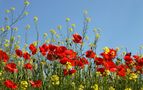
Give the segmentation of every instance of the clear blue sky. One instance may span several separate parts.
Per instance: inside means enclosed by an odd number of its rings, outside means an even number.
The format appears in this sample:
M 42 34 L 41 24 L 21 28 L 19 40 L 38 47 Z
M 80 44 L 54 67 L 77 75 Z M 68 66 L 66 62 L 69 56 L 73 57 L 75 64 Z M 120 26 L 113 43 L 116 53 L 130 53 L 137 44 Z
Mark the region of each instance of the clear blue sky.
M 92 20 L 89 25 L 89 29 L 88 34 L 90 34 L 94 27 L 102 29 L 101 33 L 101 37 L 98 43 L 98 50 L 102 50 L 100 49 L 105 46 L 113 47 L 127 47 L 129 51 L 137 52 L 140 45 L 143 45 L 143 0 L 29 0 L 31 4 L 30 5 L 28 9 L 30 15 L 20 22 L 19 26 L 19 34 L 23 34 L 23 29 L 26 24 L 31 24 L 33 27 L 33 16 L 38 16 L 39 18 L 39 30 L 41 34 L 48 31 L 53 28 L 53 29 L 57 27 L 58 24 L 65 25 L 65 18 L 67 17 L 71 18 L 71 23 L 75 23 L 77 32 L 81 31 L 82 30 L 83 16 L 83 10 L 88 10 L 89 14 L 89 15 L 92 19 Z M 19 12 L 22 8 L 22 6 L 23 0 L 0 0 L 0 17 L 3 16 L 4 10 L 11 7 L 11 6 L 15 6 L 16 8 L 16 12 Z M 28 35 L 29 35 L 29 41 L 33 41 L 37 38 L 33 38 L 33 33 L 35 34 L 34 29 L 33 28 Z M 2 19 L 1 17 L 0 20 Z

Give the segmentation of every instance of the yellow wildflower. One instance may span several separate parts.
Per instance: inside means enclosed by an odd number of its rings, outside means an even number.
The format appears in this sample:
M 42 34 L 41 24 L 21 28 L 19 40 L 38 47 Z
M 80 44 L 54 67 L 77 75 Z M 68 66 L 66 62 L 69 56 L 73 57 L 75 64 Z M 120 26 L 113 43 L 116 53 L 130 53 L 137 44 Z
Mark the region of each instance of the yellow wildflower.
M 49 31 L 53 34 L 56 34 L 56 31 L 53 29 L 52 29 Z
M 125 88 L 125 90 L 133 90 L 130 88 Z
M 104 47 L 103 49 L 106 55 L 107 54 L 111 51 L 110 50 L 108 47 Z
M 27 6 L 31 3 L 27 0 L 25 0 L 24 5 Z
M 131 80 L 135 80 L 136 82 L 137 76 L 138 78 L 137 74 L 133 73 L 131 73 L 129 79 Z
M 38 21 L 38 17 L 36 16 L 33 17 L 35 23 L 36 22 Z
M 28 82 L 26 81 L 21 81 L 20 86 L 22 90 L 26 90 L 26 89 L 28 86 Z
M 6 28 L 6 30 L 10 30 L 11 28 L 11 27 L 7 25 Z
M 57 27 L 58 30 L 61 30 L 62 28 L 61 24 L 60 26 L 59 24 Z
M 84 86 L 81 84 L 80 86 L 79 84 L 79 89 L 77 90 L 84 90 Z
M 59 85 L 60 84 L 59 80 L 59 76 L 57 75 L 52 75 L 51 78 L 52 84 L 55 85 Z
M 96 75 L 97 77 L 103 75 L 99 72 L 96 72 Z
M 6 28 L 2 27 L 1 26 L 0 31 L 4 32 L 6 30 L 4 29 Z
M 66 69 L 71 69 L 72 68 L 72 64 L 69 62 L 67 62 L 66 65 Z
M 102 74 L 109 75 L 110 73 L 110 71 L 108 70 L 104 70 L 106 71 Z
M 90 87 L 94 90 L 98 90 L 98 86 L 99 85 L 95 84 L 94 85 Z
M 70 18 L 66 18 L 66 22 L 69 22 L 70 20 Z
M 100 38 L 100 34 L 96 33 L 96 37 L 97 39 Z
M 115 88 L 111 86 L 110 85 L 109 90 L 115 90 Z
M 140 90 L 143 90 L 143 86 L 142 86 Z

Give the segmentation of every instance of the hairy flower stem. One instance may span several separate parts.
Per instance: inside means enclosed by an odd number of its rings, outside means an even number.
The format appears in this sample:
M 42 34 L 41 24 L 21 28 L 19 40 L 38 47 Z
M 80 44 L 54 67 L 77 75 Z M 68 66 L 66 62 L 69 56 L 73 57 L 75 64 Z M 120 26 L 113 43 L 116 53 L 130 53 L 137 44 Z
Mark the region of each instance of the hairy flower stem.
M 83 43 L 85 39 L 85 37 L 87 33 L 88 26 L 88 22 L 86 20 L 86 16 L 84 16 L 83 28 L 82 32 L 82 36 L 83 40 L 82 38 L 82 44 L 80 46 L 80 55 L 82 55 L 83 49 Z

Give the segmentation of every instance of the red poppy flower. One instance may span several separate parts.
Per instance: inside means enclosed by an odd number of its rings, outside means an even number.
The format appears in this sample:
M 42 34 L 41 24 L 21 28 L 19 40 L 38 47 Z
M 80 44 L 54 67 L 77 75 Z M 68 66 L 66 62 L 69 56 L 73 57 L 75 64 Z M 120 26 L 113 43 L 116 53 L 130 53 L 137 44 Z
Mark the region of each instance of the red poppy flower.
M 64 76 L 67 76 L 69 74 L 68 70 L 64 69 L 63 72 Z
M 1 61 L 7 62 L 9 59 L 8 54 L 7 56 L 6 52 L 5 52 L 1 50 L 0 51 L 0 60 L 3 60 Z
M 126 74 L 125 70 L 121 70 L 117 72 L 117 76 L 118 75 L 122 77 L 125 77 L 126 75 Z
M 16 49 L 18 50 L 15 50 L 16 55 L 20 57 L 24 56 L 23 55 L 22 51 L 20 49 Z
M 103 58 L 99 57 L 96 57 L 94 60 L 94 61 L 96 64 L 97 65 L 102 65 L 103 63 Z
M 82 43 L 82 38 L 79 34 L 75 33 L 74 35 L 73 33 L 73 42 L 78 43 Z
M 64 46 L 58 46 L 56 49 L 55 53 L 58 57 L 59 58 L 65 57 L 64 56 L 65 49 L 66 50 L 68 49 Z
M 73 59 L 76 58 L 77 53 L 72 50 L 73 49 L 67 49 L 69 50 L 65 50 L 64 55 L 65 56 L 69 58 L 69 59 Z
M 45 56 L 48 50 L 48 46 L 45 44 L 43 44 L 40 48 L 39 46 L 40 51 L 43 56 Z
M 117 50 L 112 49 L 111 48 L 109 53 L 108 53 L 111 59 L 114 59 L 115 58 L 117 54 Z
M 49 44 L 48 47 L 48 51 L 50 51 L 54 52 L 56 50 L 57 46 L 52 44 Z
M 61 59 L 60 62 L 62 64 L 66 64 L 69 60 L 69 59 L 65 57 Z
M 35 88 L 38 88 L 42 86 L 42 81 L 40 80 L 36 80 L 38 81 L 30 81 L 31 86 Z
M 138 66 L 135 66 L 136 71 L 138 71 L 142 72 L 142 66 L 136 65 Z
M 34 45 L 35 44 L 30 44 L 29 48 L 34 56 L 35 53 L 36 55 L 37 49 Z
M 32 70 L 33 68 L 31 64 L 29 63 L 25 64 L 24 63 L 24 68 L 27 69 L 28 69 Z
M 84 63 L 83 63 L 80 61 L 79 60 L 77 66 L 79 66 L 82 70 L 84 67 Z
M 134 59 L 136 60 L 140 59 L 140 56 L 136 55 L 133 55 Z
M 116 67 L 115 63 L 111 61 L 107 61 L 109 62 L 104 62 L 104 65 L 106 69 L 112 71 L 110 72 L 115 72 L 117 70 Z
M 104 59 L 107 61 L 112 61 L 112 58 L 111 60 L 109 54 L 107 54 L 103 52 L 103 53 L 100 54 L 103 58 Z
M 86 57 L 89 58 L 94 58 L 96 56 L 95 52 L 92 51 L 94 50 L 89 50 L 87 51 L 86 52 Z
M 127 65 L 131 64 L 133 61 L 132 56 L 131 58 L 131 53 L 127 53 L 124 57 L 124 59 Z
M 54 53 L 50 52 L 48 52 L 47 57 L 48 60 L 52 61 L 57 59 L 57 57 Z
M 110 49 L 109 48 L 109 52 L 104 52 L 100 54 L 106 61 L 111 61 L 115 58 L 117 54 L 116 55 L 117 51 L 118 50 Z
M 6 63 L 5 70 L 6 70 L 12 73 L 17 72 L 18 72 L 18 68 L 17 70 L 16 65 L 15 63 L 8 63 L 7 65 Z
M 14 82 L 10 80 L 6 80 L 4 83 L 4 85 L 8 88 L 12 89 L 16 89 L 17 87 L 16 83 L 14 83 Z
M 76 71 L 75 69 L 71 69 L 69 72 L 69 74 L 73 74 L 77 72 Z
M 122 65 L 117 66 L 117 75 L 122 76 L 120 77 L 125 77 L 126 75 L 126 69 L 127 67 L 126 66 L 121 64 Z
M 101 73 L 102 75 L 105 70 L 105 68 L 97 68 L 97 71 Z
M 138 63 L 138 65 L 143 66 L 143 58 L 142 58 L 137 61 Z
M 65 69 L 63 71 L 64 76 L 71 75 L 77 72 L 75 71 L 77 70 L 73 69 L 69 70 Z
M 23 58 L 26 60 L 30 59 L 31 55 L 27 52 L 26 52 L 24 53 L 23 54 Z
M 80 61 L 85 64 L 89 64 L 88 60 L 84 57 L 83 57 L 79 59 L 81 60 Z

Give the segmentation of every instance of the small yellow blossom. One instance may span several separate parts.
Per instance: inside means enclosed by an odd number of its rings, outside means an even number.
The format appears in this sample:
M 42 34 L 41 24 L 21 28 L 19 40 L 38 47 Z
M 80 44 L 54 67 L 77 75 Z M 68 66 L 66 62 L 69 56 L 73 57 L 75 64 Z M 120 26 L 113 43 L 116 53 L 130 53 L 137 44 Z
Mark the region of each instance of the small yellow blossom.
M 24 13 L 25 17 L 26 16 L 30 13 L 26 11 Z
M 31 29 L 30 28 L 30 25 L 28 23 L 25 28 L 27 30 Z
M 91 47 L 95 47 L 97 46 L 93 43 L 90 43 L 89 46 Z
M 125 90 L 133 90 L 130 88 L 125 88 Z
M 41 61 L 41 64 L 44 65 L 46 64 L 46 61 Z
M 87 17 L 86 20 L 86 22 L 91 22 L 91 18 L 89 17 Z
M 13 11 L 15 10 L 15 7 L 11 7 L 10 10 Z
M 74 29 L 76 26 L 75 24 L 71 24 L 71 25 Z
M 106 55 L 107 54 L 111 51 L 110 50 L 108 47 L 104 47 L 103 49 Z
M 59 80 L 59 76 L 57 75 L 52 75 L 51 78 L 52 84 L 55 85 L 59 85 L 60 84 Z
M 105 70 L 105 74 L 108 75 L 110 75 L 110 71 L 109 70 Z
M 109 90 L 115 90 L 115 88 L 111 86 L 110 85 Z
M 27 6 L 31 3 L 27 0 L 25 0 L 24 5 Z
M 56 34 L 56 31 L 53 29 L 52 29 L 49 31 L 53 34 Z
M 72 68 L 72 64 L 69 62 L 67 62 L 66 65 L 66 69 L 71 69 Z
M 74 88 L 75 86 L 75 82 L 72 82 L 71 84 Z
M 94 85 L 90 87 L 94 90 L 98 90 L 99 89 L 97 84 L 94 84 Z
M 36 16 L 34 16 L 33 20 L 34 18 L 34 22 L 37 22 L 38 21 L 38 17 Z
M 96 72 L 96 75 L 97 77 L 103 75 L 99 72 Z
M 131 80 L 135 80 L 135 82 L 138 77 L 137 74 L 133 73 L 131 73 L 129 79 Z
M 66 18 L 66 22 L 69 22 L 70 20 L 70 18 Z
M 12 30 L 17 31 L 18 29 L 19 28 L 16 27 L 12 28 Z
M 140 90 L 143 90 L 143 86 L 142 86 Z
M 79 89 L 77 90 L 84 90 L 84 86 L 81 84 L 80 86 L 79 84 Z
M 37 46 L 38 42 L 39 41 L 34 41 L 33 44 L 35 46 Z
M 5 48 L 9 47 L 9 43 L 5 43 L 4 46 Z
M 59 24 L 57 27 L 58 30 L 61 30 L 62 28 L 61 24 L 60 26 Z
M 100 38 L 100 34 L 98 33 L 96 33 L 96 37 L 97 39 Z
M 11 27 L 7 25 L 6 28 L 6 30 L 10 30 L 11 28 Z
M 21 81 L 20 84 L 20 86 L 22 90 L 26 90 L 26 89 L 28 86 L 28 82 L 26 81 Z
M 6 13 L 10 13 L 10 10 L 6 9 L 8 10 L 5 10 Z
M 3 26 L 2 28 L 1 26 L 0 31 L 4 32 L 5 30 Z
M 129 74 L 130 74 L 131 70 L 129 69 L 128 68 L 126 73 Z
M 71 32 L 73 32 L 73 28 L 71 28 L 67 29 Z

